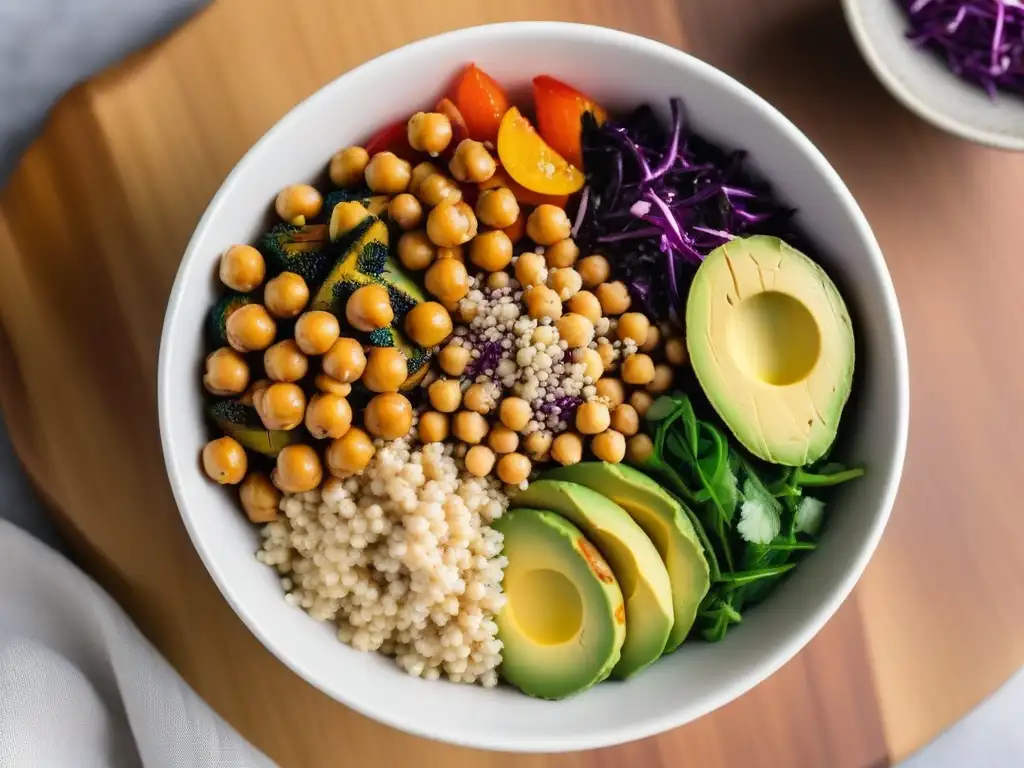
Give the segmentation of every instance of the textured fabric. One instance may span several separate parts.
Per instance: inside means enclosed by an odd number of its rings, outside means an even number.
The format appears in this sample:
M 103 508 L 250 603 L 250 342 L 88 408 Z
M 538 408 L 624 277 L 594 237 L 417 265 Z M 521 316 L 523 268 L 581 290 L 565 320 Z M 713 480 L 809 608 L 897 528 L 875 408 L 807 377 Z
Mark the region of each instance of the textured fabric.
M 86 576 L 59 555 L 8 522 L 0 521 L 0 765 L 4 768 L 201 768 L 263 768 L 274 765 L 219 718 L 181 679 L 108 596 Z

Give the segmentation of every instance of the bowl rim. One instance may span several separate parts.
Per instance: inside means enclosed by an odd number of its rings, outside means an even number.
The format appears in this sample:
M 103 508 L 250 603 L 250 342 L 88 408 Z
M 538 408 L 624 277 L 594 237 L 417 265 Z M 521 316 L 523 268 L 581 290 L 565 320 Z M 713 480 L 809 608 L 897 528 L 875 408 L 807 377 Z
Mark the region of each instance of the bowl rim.
M 606 747 L 649 737 L 691 722 L 735 700 L 779 670 L 807 645 L 850 595 L 876 549 L 893 508 L 904 464 L 909 426 L 909 380 L 906 341 L 896 294 L 882 253 L 865 215 L 837 172 L 809 138 L 769 102 L 726 73 L 686 52 L 639 35 L 598 26 L 568 22 L 528 21 L 478 25 L 423 38 L 377 56 L 338 76 L 291 108 L 237 162 L 208 205 L 184 251 L 168 301 L 161 338 L 158 366 L 158 414 L 165 464 L 174 499 L 192 543 L 215 584 L 236 615 L 268 651 L 303 680 L 354 711 L 412 735 L 471 748 L 525 753 L 560 752 Z M 455 727 L 443 734 L 432 733 L 413 722 L 399 720 L 385 707 L 375 706 L 344 689 L 322 683 L 313 664 L 289 655 L 241 606 L 208 541 L 203 541 L 192 519 L 183 472 L 196 471 L 193 461 L 181 466 L 178 457 L 182 452 L 171 437 L 172 393 L 169 364 L 175 344 L 180 343 L 173 333 L 191 267 L 200 260 L 198 247 L 234 187 L 240 172 L 257 158 L 270 137 L 303 119 L 310 103 L 326 99 L 351 76 L 371 68 L 384 58 L 418 57 L 431 50 L 470 39 L 479 42 L 502 36 L 543 36 L 579 39 L 613 48 L 637 48 L 665 61 L 665 65 L 693 70 L 733 98 L 746 101 L 763 114 L 805 154 L 834 190 L 876 265 L 895 353 L 895 450 L 882 489 L 873 527 L 857 546 L 851 567 L 842 575 L 838 589 L 799 622 L 788 639 L 764 654 L 749 673 L 724 682 L 697 706 L 686 700 L 641 724 L 608 729 L 599 736 L 580 737 L 572 734 L 478 738 L 473 732 Z
M 917 97 L 914 91 L 905 85 L 902 81 L 886 63 L 867 28 L 861 9 L 862 0 L 842 0 L 844 15 L 862 56 L 878 79 L 895 98 L 911 111 L 937 128 L 966 140 L 995 149 L 1010 151 L 1024 151 L 1024 136 L 1018 137 L 969 125 L 932 108 Z M 958 83 L 964 82 L 950 71 L 944 74 Z

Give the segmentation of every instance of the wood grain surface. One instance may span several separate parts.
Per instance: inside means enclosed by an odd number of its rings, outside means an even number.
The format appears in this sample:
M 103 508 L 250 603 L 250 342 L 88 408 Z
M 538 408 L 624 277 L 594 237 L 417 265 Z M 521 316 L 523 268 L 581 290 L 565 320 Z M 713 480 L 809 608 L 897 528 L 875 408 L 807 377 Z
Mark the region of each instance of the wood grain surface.
M 1002 683 L 1024 660 L 1024 546 L 1014 477 L 1024 463 L 1024 361 L 1020 353 L 1024 298 L 1022 199 L 1024 156 L 986 150 L 941 134 L 899 107 L 870 76 L 845 29 L 836 0 L 564 0 L 340 2 L 336 0 L 220 0 L 174 36 L 76 89 L 62 101 L 0 200 L 0 401 L 21 458 L 85 560 L 195 689 L 234 726 L 283 766 L 443 766 L 590 768 L 605 766 L 871 766 L 887 764 L 922 746 Z M 357 63 L 420 37 L 473 24 L 516 19 L 576 20 L 625 29 L 683 48 L 731 73 L 776 104 L 822 148 L 864 207 L 886 253 L 903 309 L 912 362 L 912 430 L 904 482 L 888 533 L 856 593 L 806 650 L 762 686 L 711 716 L 660 737 L 598 752 L 528 757 L 474 752 L 412 738 L 361 718 L 302 682 L 263 650 L 222 599 L 190 546 L 165 479 L 156 420 L 156 360 L 164 306 L 183 248 L 209 199 L 242 153 L 293 104 Z

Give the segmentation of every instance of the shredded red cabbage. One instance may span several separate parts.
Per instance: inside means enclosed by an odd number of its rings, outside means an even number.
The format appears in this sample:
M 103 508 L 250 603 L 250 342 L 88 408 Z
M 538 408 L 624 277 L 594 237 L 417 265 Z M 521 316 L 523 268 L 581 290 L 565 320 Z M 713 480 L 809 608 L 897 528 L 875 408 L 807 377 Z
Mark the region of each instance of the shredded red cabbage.
M 953 72 L 963 79 L 981 86 L 994 98 L 999 90 L 1024 95 L 1024 2 L 1020 0 L 898 0 L 909 16 L 910 26 L 907 37 L 920 47 L 933 51 L 944 58 Z
M 746 152 L 726 151 L 689 130 L 681 99 L 670 100 L 672 120 L 668 133 L 649 106 L 643 105 L 620 122 L 608 121 L 599 126 L 588 113 L 583 116 L 582 147 L 587 180 L 576 214 L 574 230 L 581 247 L 608 254 L 617 276 L 628 284 L 633 298 L 653 318 L 682 313 L 684 292 L 696 268 L 707 253 L 733 237 L 750 234 L 774 234 L 796 245 L 802 240 L 791 225 L 793 211 L 775 199 L 769 186 L 744 167 Z

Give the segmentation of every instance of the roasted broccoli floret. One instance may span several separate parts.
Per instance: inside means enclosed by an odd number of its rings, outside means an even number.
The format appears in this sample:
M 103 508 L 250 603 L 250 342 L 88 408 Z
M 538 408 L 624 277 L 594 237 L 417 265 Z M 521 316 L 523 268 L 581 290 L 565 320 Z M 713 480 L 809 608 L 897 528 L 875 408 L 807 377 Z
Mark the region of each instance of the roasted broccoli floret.
M 388 283 L 386 285 L 394 315 L 394 324 L 397 328 L 408 313 L 419 303 L 400 288 Z
M 324 278 L 332 266 L 333 260 L 329 245 L 328 226 L 321 224 L 313 224 L 300 227 L 282 223 L 275 226 L 260 238 L 257 247 L 266 260 L 269 272 L 275 275 L 285 271 L 293 272 L 300 275 L 311 287 L 318 285 Z
M 409 376 L 413 375 L 429 362 L 431 355 L 426 350 L 422 350 L 417 354 L 407 360 L 407 371 Z
M 254 298 L 249 294 L 229 293 L 217 300 L 210 311 L 207 324 L 207 330 L 210 345 L 215 348 L 223 347 L 228 345 L 226 333 L 226 322 L 229 315 L 239 308 L 254 302 Z
M 368 341 L 371 346 L 376 347 L 394 347 L 395 343 L 394 334 L 391 328 L 380 328 L 372 331 L 368 334 Z
M 357 267 L 358 271 L 364 274 L 378 279 L 385 271 L 389 254 L 388 247 L 379 241 L 374 241 L 367 244 L 361 252 L 357 260 Z

